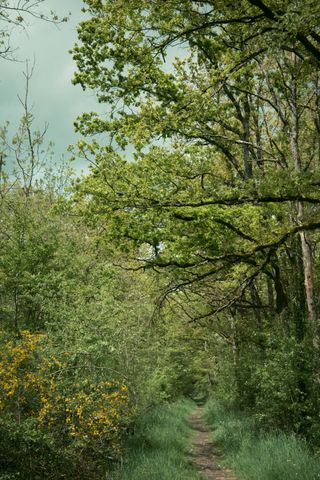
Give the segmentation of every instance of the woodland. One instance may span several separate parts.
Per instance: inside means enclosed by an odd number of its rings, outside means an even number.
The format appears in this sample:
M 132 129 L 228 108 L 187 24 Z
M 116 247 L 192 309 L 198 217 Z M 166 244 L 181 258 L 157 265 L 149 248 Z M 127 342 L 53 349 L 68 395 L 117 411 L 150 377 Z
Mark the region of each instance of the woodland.
M 70 53 L 77 64 L 72 82 L 95 94 L 98 103 L 105 106 L 108 113 L 84 112 L 73 124 L 81 137 L 70 153 L 71 161 L 58 167 L 45 131 L 34 129 L 34 118 L 29 108 L 28 88 L 33 71 L 25 71 L 26 91 L 20 101 L 24 112 L 17 133 L 10 137 L 8 124 L 0 126 L 0 480 L 136 478 L 140 480 L 190 479 L 187 475 L 119 474 L 115 473 L 128 460 L 133 441 L 154 409 L 165 408 L 183 397 L 196 402 L 215 401 L 217 405 L 254 422 L 254 431 L 271 432 L 297 439 L 318 459 L 320 448 L 320 76 L 320 3 L 316 0 L 84 0 L 87 19 L 78 25 L 78 40 Z M 20 2 L 0 1 L 1 62 L 11 61 L 10 27 L 23 28 L 29 14 L 42 21 L 59 22 L 67 20 L 44 13 L 46 1 Z M 76 178 L 72 173 L 72 160 L 79 157 L 89 162 L 89 173 Z M 270 475 L 267 480 L 315 479 L 319 476 L 281 476 Z M 239 475 L 239 479 L 265 479 Z

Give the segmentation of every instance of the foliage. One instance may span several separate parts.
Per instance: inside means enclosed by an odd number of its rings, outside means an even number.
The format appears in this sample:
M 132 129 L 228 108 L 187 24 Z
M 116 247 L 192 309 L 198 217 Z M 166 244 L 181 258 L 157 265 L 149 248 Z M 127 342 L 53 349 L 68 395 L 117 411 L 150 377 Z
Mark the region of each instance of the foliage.
M 1 317 L 3 329 L 2 337 L 1 374 L 2 403 L 0 437 L 2 447 L 1 466 L 5 474 L 25 478 L 52 478 L 63 478 L 66 472 L 76 478 L 98 478 L 110 469 L 110 462 L 119 461 L 123 454 L 123 439 L 131 428 L 134 418 L 150 404 L 157 404 L 165 398 L 173 399 L 180 395 L 184 380 L 190 374 L 179 367 L 179 338 L 182 334 L 182 324 L 177 331 L 164 318 L 161 325 L 151 325 L 157 283 L 151 273 L 120 271 L 113 265 L 106 246 L 99 238 L 94 230 L 83 225 L 80 219 L 69 216 L 69 206 L 48 176 L 26 189 L 19 186 L 24 178 L 14 181 L 15 188 L 5 188 L 9 179 L 3 178 L 1 237 Z M 167 340 L 174 346 L 175 360 L 166 345 Z M 187 349 L 184 362 L 187 368 Z M 113 257 L 116 264 L 121 259 Z M 181 370 L 178 376 L 175 367 Z
M 100 148 L 97 141 L 79 143 L 79 154 L 95 158 L 92 172 L 78 188 L 81 211 L 85 210 L 91 222 L 103 222 L 108 239 L 115 239 L 125 252 L 149 246 L 149 256 L 134 255 L 136 269 L 140 266 L 166 268 L 175 274 L 176 283 L 169 292 L 196 290 L 196 294 L 203 294 L 203 284 L 217 284 L 222 274 L 225 280 L 208 301 L 208 313 L 239 305 L 257 278 L 262 278 L 261 297 L 265 296 L 267 276 L 273 283 L 277 314 L 283 309 L 287 301 L 281 267 L 280 278 L 276 270 L 285 245 L 300 232 L 318 229 L 317 209 L 306 206 L 297 226 L 297 210 L 291 206 L 293 201 L 319 202 L 316 190 L 317 163 L 318 151 L 314 96 L 309 94 L 317 88 L 316 68 L 307 64 L 299 55 L 293 56 L 280 50 L 275 61 L 274 52 L 262 47 L 245 61 L 240 59 L 246 49 L 252 50 L 251 36 L 242 38 L 252 24 L 273 20 L 266 13 L 258 15 L 256 1 L 246 11 L 242 3 L 232 14 L 223 2 L 211 9 L 210 1 L 198 6 L 192 3 L 175 2 L 165 6 L 154 4 L 137 6 L 136 2 L 107 2 L 103 4 L 88 1 L 91 17 L 79 27 L 79 44 L 73 49 L 78 68 L 74 82 L 96 90 L 99 102 L 107 102 L 113 108 L 110 120 L 101 119 L 95 113 L 83 114 L 76 125 L 83 134 L 110 133 L 111 144 Z M 125 160 L 118 150 L 129 145 L 134 149 L 134 162 Z M 185 55 L 172 59 L 171 45 L 183 45 Z M 253 36 L 255 46 L 259 37 L 272 31 L 279 41 L 277 34 L 266 25 Z M 291 7 L 286 4 L 287 13 L 280 11 L 285 19 Z M 231 57 L 241 64 L 233 68 Z M 225 30 L 217 27 L 222 23 L 226 23 Z
M 88 17 L 78 28 L 79 41 L 72 51 L 77 65 L 74 82 L 95 91 L 99 102 L 108 104 L 108 117 L 89 112 L 78 118 L 76 128 L 91 140 L 80 140 L 75 151 L 92 162 L 90 174 L 74 182 L 73 197 L 65 189 L 71 172 L 52 172 L 45 165 L 52 153 L 43 140 L 47 130 L 32 132 L 33 117 L 28 106 L 28 84 L 31 74 L 26 71 L 26 96 L 21 102 L 25 112 L 16 135 L 9 141 L 7 124 L 0 130 L 0 261 L 2 345 L 0 380 L 1 393 L 0 454 L 4 475 L 23 478 L 102 478 L 123 455 L 124 438 L 133 432 L 127 452 L 129 462 L 117 471 L 118 478 L 194 478 L 194 473 L 182 460 L 190 432 L 183 419 L 189 406 L 162 407 L 158 405 L 183 395 L 203 400 L 211 391 L 252 415 L 252 419 L 228 414 L 217 430 L 221 443 L 237 459 L 239 453 L 269 451 L 283 443 L 283 455 L 302 458 L 296 470 L 301 478 L 314 476 L 315 463 L 304 444 L 289 436 L 260 436 L 258 426 L 298 432 L 318 444 L 319 410 L 319 279 L 315 274 L 319 266 L 319 101 L 319 6 L 312 0 L 291 2 L 244 0 L 237 3 L 184 0 L 166 2 L 86 0 Z M 278 457 L 272 454 L 275 463 L 263 469 L 291 479 L 292 470 L 278 466 Z M 15 158 L 15 166 L 9 174 L 5 167 L 7 155 Z M 0 15 L 8 4 L 1 2 Z
M 122 257 L 127 269 L 156 271 L 161 278 L 160 309 L 166 303 L 180 305 L 180 316 L 187 321 L 201 324 L 198 330 L 208 338 L 215 367 L 212 384 L 237 401 L 241 407 L 266 418 L 266 423 L 295 430 L 314 439 L 312 423 L 318 424 L 319 391 L 318 384 L 319 333 L 318 282 L 319 194 L 319 6 L 312 2 L 272 2 L 242 1 L 235 6 L 225 2 L 162 2 L 112 1 L 98 2 L 87 0 L 87 12 L 91 15 L 78 29 L 79 41 L 72 50 L 77 67 L 73 82 L 94 91 L 100 103 L 107 103 L 111 111 L 108 117 L 89 112 L 79 117 L 76 126 L 90 140 L 78 142 L 78 154 L 92 159 L 91 173 L 75 186 L 76 211 L 84 215 L 91 226 L 103 226 L 102 238 Z M 99 141 L 99 134 L 108 135 L 109 143 Z M 170 382 L 164 389 L 170 392 Z
M 102 451 L 110 457 L 119 456 L 121 435 L 132 415 L 127 386 L 116 382 L 104 381 L 101 375 L 93 380 L 87 373 L 70 374 L 73 368 L 68 355 L 58 359 L 48 348 L 48 341 L 44 334 L 33 334 L 28 331 L 22 331 L 20 339 L 4 341 L 1 356 L 0 370 L 1 412 L 3 418 L 2 427 L 9 428 L 12 436 L 15 431 L 18 436 L 24 431 L 29 432 L 24 442 L 31 460 L 29 469 L 23 454 L 19 460 L 15 459 L 14 470 L 28 476 L 41 474 L 46 478 L 50 477 L 53 466 L 49 464 L 44 453 L 42 458 L 38 458 L 37 452 L 32 449 L 32 437 L 36 443 L 45 437 L 53 452 L 57 454 L 63 448 L 74 458 L 82 451 L 86 451 L 88 463 L 100 456 Z M 10 466 L 12 468 L 13 456 L 7 448 L 3 447 L 2 456 L 2 467 L 4 471 Z

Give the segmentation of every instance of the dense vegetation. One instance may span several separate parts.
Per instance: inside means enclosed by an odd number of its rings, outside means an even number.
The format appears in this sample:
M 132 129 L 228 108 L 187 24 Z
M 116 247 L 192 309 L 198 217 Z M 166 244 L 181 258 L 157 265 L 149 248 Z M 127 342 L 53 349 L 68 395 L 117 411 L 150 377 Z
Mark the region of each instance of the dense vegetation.
M 134 419 L 148 407 L 183 394 L 191 394 L 196 384 L 203 391 L 203 372 L 211 369 L 205 363 L 200 365 L 197 337 L 193 334 L 194 327 L 184 328 L 183 322 L 173 321 L 174 312 L 168 311 L 152 323 L 159 282 L 150 274 L 121 270 L 113 264 L 119 261 L 100 240 L 98 231 L 84 225 L 82 219 L 75 215 L 60 191 L 70 173 L 41 171 L 40 159 L 19 156 L 21 150 L 30 152 L 27 131 L 32 132 L 32 115 L 23 116 L 19 132 L 12 145 L 19 144 L 15 175 L 8 177 L 3 169 L 1 187 L 1 291 L 0 416 L 1 470 L 6 473 L 1 478 L 65 478 L 66 472 L 74 478 L 100 478 L 104 471 L 123 456 L 123 440 L 132 429 Z M 194 337 L 193 343 L 180 348 L 184 336 Z M 43 140 L 34 133 L 32 137 L 34 146 Z M 3 147 L 7 137 L 3 131 Z M 38 177 L 32 178 L 34 169 Z
M 293 444 L 297 433 L 317 449 L 320 445 L 319 285 L 320 80 L 320 7 L 316 1 L 242 0 L 238 2 L 181 0 L 86 0 L 88 19 L 78 26 L 79 41 L 72 51 L 78 67 L 73 81 L 95 92 L 99 102 L 108 104 L 108 117 L 89 111 L 76 120 L 76 129 L 83 135 L 74 152 L 92 162 L 88 176 L 72 181 L 69 167 L 50 168 L 51 149 L 46 146 L 45 132 L 33 131 L 33 118 L 29 110 L 27 94 L 22 103 L 24 113 L 19 130 L 10 142 L 7 124 L 0 129 L 0 316 L 1 322 L 0 387 L 0 479 L 101 478 L 122 459 L 129 458 L 128 472 L 141 467 L 131 464 L 132 435 L 142 443 L 145 461 L 154 461 L 147 451 L 155 437 L 141 434 L 148 408 L 185 395 L 201 400 L 211 395 L 251 417 L 252 432 L 280 428 Z M 301 443 L 305 461 L 313 468 L 306 445 Z M 6 13 L 7 2 L 0 3 L 0 12 Z M 248 443 L 249 452 L 261 444 Z M 158 424 L 151 414 L 150 425 Z M 27 88 L 31 72 L 26 72 Z M 281 433 L 273 441 L 281 443 Z M 188 478 L 188 469 L 180 476 Z
M 93 157 L 92 173 L 78 186 L 78 206 L 92 222 L 104 226 L 103 238 L 110 242 L 116 240 L 133 268 L 156 271 L 165 283 L 159 303 L 181 307 L 181 316 L 215 336 L 208 346 L 215 358 L 213 384 L 243 408 L 252 411 L 264 424 L 296 431 L 318 443 L 319 375 L 319 314 L 317 300 L 319 288 L 318 269 L 319 189 L 319 6 L 314 2 L 238 2 L 237 7 L 228 2 L 175 1 L 171 2 L 86 1 L 91 18 L 79 26 L 79 42 L 72 51 L 78 67 L 74 80 L 84 88 L 95 89 L 99 102 L 108 102 L 112 109 L 109 119 L 92 112 L 78 118 L 77 127 L 83 135 L 97 135 L 97 141 L 79 143 L 79 153 Z M 131 145 L 134 161 L 126 161 L 120 150 Z M 108 133 L 110 141 L 107 146 L 98 143 L 99 133 Z

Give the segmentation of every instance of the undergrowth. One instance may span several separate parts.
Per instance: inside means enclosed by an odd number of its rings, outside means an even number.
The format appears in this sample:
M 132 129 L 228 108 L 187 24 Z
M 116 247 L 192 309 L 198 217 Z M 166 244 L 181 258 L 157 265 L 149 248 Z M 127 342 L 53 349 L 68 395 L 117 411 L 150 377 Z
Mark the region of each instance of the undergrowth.
M 191 429 L 187 422 L 186 418 L 194 407 L 194 403 L 184 400 L 171 405 L 163 405 L 151 410 L 140 419 L 136 427 L 134 434 L 131 439 L 125 456 L 126 460 L 125 464 L 112 476 L 112 479 L 122 480 L 200 480 L 199 476 L 194 470 L 188 459 L 188 452 L 190 452 L 192 436 Z
M 226 409 L 211 399 L 207 404 L 205 410 L 205 419 L 214 431 L 214 438 L 224 454 L 226 463 L 233 468 L 239 480 L 320 480 L 320 458 L 313 455 L 305 441 L 296 435 L 279 432 L 260 432 L 254 419 Z

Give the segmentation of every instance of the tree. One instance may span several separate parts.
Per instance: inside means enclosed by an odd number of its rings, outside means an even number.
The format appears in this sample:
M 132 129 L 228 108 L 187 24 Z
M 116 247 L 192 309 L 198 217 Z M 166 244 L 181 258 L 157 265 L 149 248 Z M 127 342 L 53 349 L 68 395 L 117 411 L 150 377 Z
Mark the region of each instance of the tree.
M 318 87 L 319 7 L 310 1 L 310 10 L 305 10 L 303 3 L 275 2 L 269 6 L 261 2 L 241 2 L 236 8 L 226 2 L 119 2 L 87 2 L 92 18 L 81 24 L 78 31 L 80 43 L 74 47 L 73 54 L 78 66 L 74 82 L 96 91 L 99 102 L 107 102 L 111 107 L 110 118 L 100 117 L 94 113 L 85 113 L 77 122 L 77 128 L 85 135 L 108 134 L 109 146 L 100 147 L 98 141 L 78 143 L 80 153 L 93 159 L 92 173 L 79 187 L 80 209 L 85 209 L 91 221 L 103 224 L 108 238 L 115 238 L 125 250 L 131 252 L 131 268 L 144 269 L 151 268 L 166 275 L 169 281 L 162 298 L 177 298 L 182 293 L 187 295 L 182 307 L 191 320 L 210 318 L 224 311 L 228 338 L 233 349 L 237 372 L 241 371 L 241 357 L 249 367 L 253 358 L 263 359 L 265 350 L 270 348 L 269 335 L 278 335 L 272 324 L 274 315 L 281 321 L 284 337 L 288 332 L 295 337 L 298 352 L 312 339 L 317 352 L 319 329 L 313 273 L 314 251 L 320 225 L 318 204 L 319 148 Z M 309 395 L 308 382 L 317 390 L 317 369 L 299 359 L 295 368 L 299 404 Z M 134 150 L 134 161 L 125 161 L 120 151 L 130 144 Z M 252 357 L 244 352 L 248 344 L 245 338 L 250 338 Z
M 79 127 L 83 133 L 110 132 L 112 140 L 122 147 L 129 143 L 135 146 L 139 155 L 142 148 L 161 137 L 172 143 L 177 154 L 154 150 L 148 154 L 141 153 L 141 163 L 136 166 L 118 166 L 113 169 L 116 176 L 107 178 L 103 167 L 96 168 L 95 175 L 102 176 L 98 191 L 107 207 L 119 206 L 149 211 L 149 215 L 170 215 L 189 229 L 193 219 L 191 214 L 176 213 L 175 209 L 199 209 L 212 208 L 221 226 L 225 212 L 217 205 L 227 205 L 232 216 L 232 205 L 239 207 L 246 204 L 279 204 L 301 200 L 317 203 L 319 199 L 295 192 L 295 181 L 289 179 L 294 168 L 300 182 L 306 183 L 305 166 L 300 165 L 297 150 L 301 147 L 288 142 L 288 137 L 296 138 L 294 116 L 291 89 L 297 89 L 292 79 L 297 75 L 306 75 L 302 96 L 310 94 L 307 81 L 317 83 L 315 69 L 308 70 L 302 59 L 290 65 L 290 54 L 282 53 L 279 61 L 271 64 L 266 49 L 230 70 L 230 55 L 249 21 L 252 27 L 252 16 L 245 20 L 238 15 L 240 28 L 227 21 L 225 29 L 215 30 L 223 14 L 226 19 L 226 13 L 222 7 L 210 11 L 202 5 L 198 10 L 184 4 L 170 4 L 165 13 L 158 2 L 137 11 L 134 1 L 121 10 L 117 4 L 118 16 L 104 5 L 88 2 L 92 12 L 100 12 L 99 16 L 82 24 L 78 34 L 85 39 L 81 47 L 76 46 L 73 53 L 80 69 L 74 80 L 85 87 L 98 88 L 99 101 L 108 101 L 118 106 L 111 121 L 85 114 L 80 122 Z M 260 255 L 259 266 L 274 257 L 274 252 L 292 235 L 304 230 L 318 228 L 318 222 L 297 226 L 289 225 L 264 245 L 261 240 L 268 237 L 262 228 L 260 241 L 253 234 L 246 237 L 239 229 L 245 219 L 239 222 L 225 221 L 223 227 L 237 237 L 239 241 L 258 245 L 241 257 L 235 250 L 234 255 L 241 262 Z M 176 75 L 163 69 L 164 61 L 160 56 L 175 39 L 190 45 L 191 57 L 183 61 L 178 59 L 172 67 Z M 149 234 L 155 238 L 139 238 L 156 248 L 161 242 L 170 243 L 164 227 L 169 223 L 164 221 L 157 229 L 150 230 L 151 218 L 146 224 Z M 145 192 L 138 179 L 133 182 L 129 177 L 136 169 L 138 177 L 146 178 L 150 162 L 157 170 L 144 185 L 149 191 Z M 309 112 L 316 107 L 316 102 L 308 100 L 301 111 L 311 126 L 316 117 Z M 203 33 L 203 22 L 197 30 L 194 24 L 202 17 L 211 19 Z M 189 172 L 179 175 L 184 164 L 188 164 Z M 267 192 L 272 184 L 281 194 Z M 274 124 L 274 132 L 268 126 L 269 116 Z M 160 264 L 161 255 L 157 252 L 155 264 Z M 198 262 L 194 258 L 188 267 L 195 267 Z M 132 215 L 131 219 L 141 222 L 141 217 Z M 313 145 L 318 132 L 313 128 Z M 178 32 L 174 31 L 173 23 L 180 26 Z M 268 166 L 274 164 L 278 167 L 275 172 Z M 185 22 L 190 22 L 193 26 L 186 29 Z M 212 168 L 220 172 L 214 178 Z M 189 186 L 193 180 L 192 193 L 190 197 Z M 107 162 L 107 151 L 104 158 L 101 162 Z M 167 247 L 161 256 L 169 253 Z M 307 185 L 309 194 L 313 186 Z M 278 142 L 284 142 L 284 150 Z M 123 215 L 131 215 L 129 209 Z M 105 27 L 101 35 L 101 25 Z M 313 157 L 317 149 L 314 145 Z
M 67 17 L 60 18 L 53 12 L 43 12 L 41 7 L 45 0 L 37 0 L 33 1 L 27 0 L 17 0 L 13 1 L 7 0 L 1 0 L 0 5 L 0 19 L 1 23 L 0 34 L 0 58 L 8 60 L 15 60 L 15 53 L 16 49 L 12 46 L 11 37 L 13 30 L 17 28 L 24 30 L 28 28 L 28 18 L 33 18 L 40 20 L 57 24 L 67 21 Z

